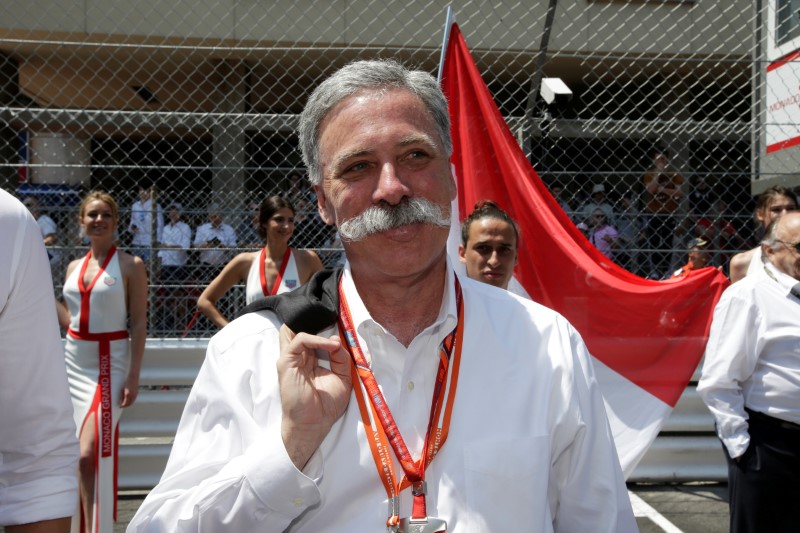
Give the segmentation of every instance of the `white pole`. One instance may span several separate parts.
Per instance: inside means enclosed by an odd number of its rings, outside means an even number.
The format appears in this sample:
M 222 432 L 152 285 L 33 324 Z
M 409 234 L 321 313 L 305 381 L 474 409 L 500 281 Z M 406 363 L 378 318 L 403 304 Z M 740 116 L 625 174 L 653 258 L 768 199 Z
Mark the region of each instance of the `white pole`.
M 441 83 L 442 74 L 447 46 L 452 25 L 455 20 L 451 4 L 446 7 L 446 18 L 443 41 L 440 58 L 440 60 L 437 77 L 437 81 Z

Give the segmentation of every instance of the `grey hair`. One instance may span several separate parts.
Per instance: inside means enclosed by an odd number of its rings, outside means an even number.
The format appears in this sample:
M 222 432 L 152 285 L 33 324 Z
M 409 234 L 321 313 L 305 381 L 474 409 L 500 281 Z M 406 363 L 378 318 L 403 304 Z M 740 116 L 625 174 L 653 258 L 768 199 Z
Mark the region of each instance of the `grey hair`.
M 430 113 L 436 125 L 443 148 L 448 158 L 452 152 L 452 142 L 450 134 L 450 123 L 446 98 L 432 75 L 420 70 L 409 70 L 394 60 L 365 60 L 353 62 L 340 69 L 324 81 L 312 92 L 300 117 L 300 122 L 298 130 L 299 142 L 303 160 L 308 170 L 309 180 L 313 185 L 320 185 L 322 178 L 319 148 L 320 125 L 329 112 L 343 100 L 361 91 L 369 90 L 378 92 L 390 89 L 407 89 L 420 99 Z
M 779 223 L 782 217 L 777 217 L 766 227 L 765 233 L 761 242 L 761 246 L 766 246 L 770 248 L 776 248 L 781 245 L 782 245 L 781 241 L 778 237 L 778 229 Z

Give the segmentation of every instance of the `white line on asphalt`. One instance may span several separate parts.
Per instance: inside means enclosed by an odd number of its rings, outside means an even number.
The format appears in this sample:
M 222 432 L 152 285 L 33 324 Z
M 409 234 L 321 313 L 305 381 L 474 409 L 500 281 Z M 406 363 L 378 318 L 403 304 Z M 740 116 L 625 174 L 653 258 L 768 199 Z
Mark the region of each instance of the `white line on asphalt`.
M 682 531 L 654 509 L 637 495 L 629 491 L 629 495 L 635 517 L 645 517 L 649 519 L 667 533 L 683 533 Z

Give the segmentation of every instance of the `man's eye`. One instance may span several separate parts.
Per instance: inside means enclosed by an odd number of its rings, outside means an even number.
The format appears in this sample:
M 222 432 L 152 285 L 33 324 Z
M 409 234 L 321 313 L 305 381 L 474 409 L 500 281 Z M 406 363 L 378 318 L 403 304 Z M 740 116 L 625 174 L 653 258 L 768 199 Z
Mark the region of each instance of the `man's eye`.
M 416 161 L 430 158 L 429 157 L 429 154 L 423 150 L 413 150 L 406 155 L 406 159 Z
M 368 164 L 365 162 L 359 162 L 351 165 L 345 169 L 345 173 L 352 172 L 360 172 L 365 170 L 368 168 Z

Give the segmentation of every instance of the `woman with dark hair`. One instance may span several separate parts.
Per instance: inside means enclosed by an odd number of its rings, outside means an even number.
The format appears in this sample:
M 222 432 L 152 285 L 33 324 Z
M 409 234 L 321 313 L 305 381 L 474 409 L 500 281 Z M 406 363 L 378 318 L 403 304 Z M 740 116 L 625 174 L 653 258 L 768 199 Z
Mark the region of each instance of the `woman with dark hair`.
M 483 200 L 476 203 L 473 211 L 463 222 L 461 227 L 462 237 L 459 252 L 461 262 L 465 264 L 468 277 L 507 290 L 518 256 L 519 232 L 515 221 L 492 200 Z
M 216 308 L 216 303 L 234 284 L 246 282 L 246 302 L 248 303 L 265 297 L 290 291 L 307 282 L 313 274 L 324 268 L 317 254 L 309 250 L 291 249 L 288 244 L 295 228 L 295 211 L 292 205 L 282 197 L 276 195 L 266 198 L 259 206 L 258 230 L 261 237 L 266 240 L 266 244 L 260 251 L 240 253 L 230 261 L 201 294 L 197 304 L 200 311 L 220 328 L 224 327 L 230 321 Z
M 73 532 L 78 524 L 83 532 L 112 531 L 115 514 L 118 424 L 122 409 L 131 406 L 137 397 L 140 373 L 147 332 L 147 301 L 148 285 L 145 266 L 141 258 L 117 250 L 114 243 L 119 217 L 118 205 L 108 193 L 96 191 L 88 194 L 79 206 L 79 219 L 82 231 L 90 242 L 90 249 L 86 256 L 72 261 L 68 266 L 63 291 L 66 306 L 59 302 L 57 306 L 60 325 L 67 330 L 65 352 L 68 380 L 80 446 L 79 474 L 80 510 L 73 520 Z

